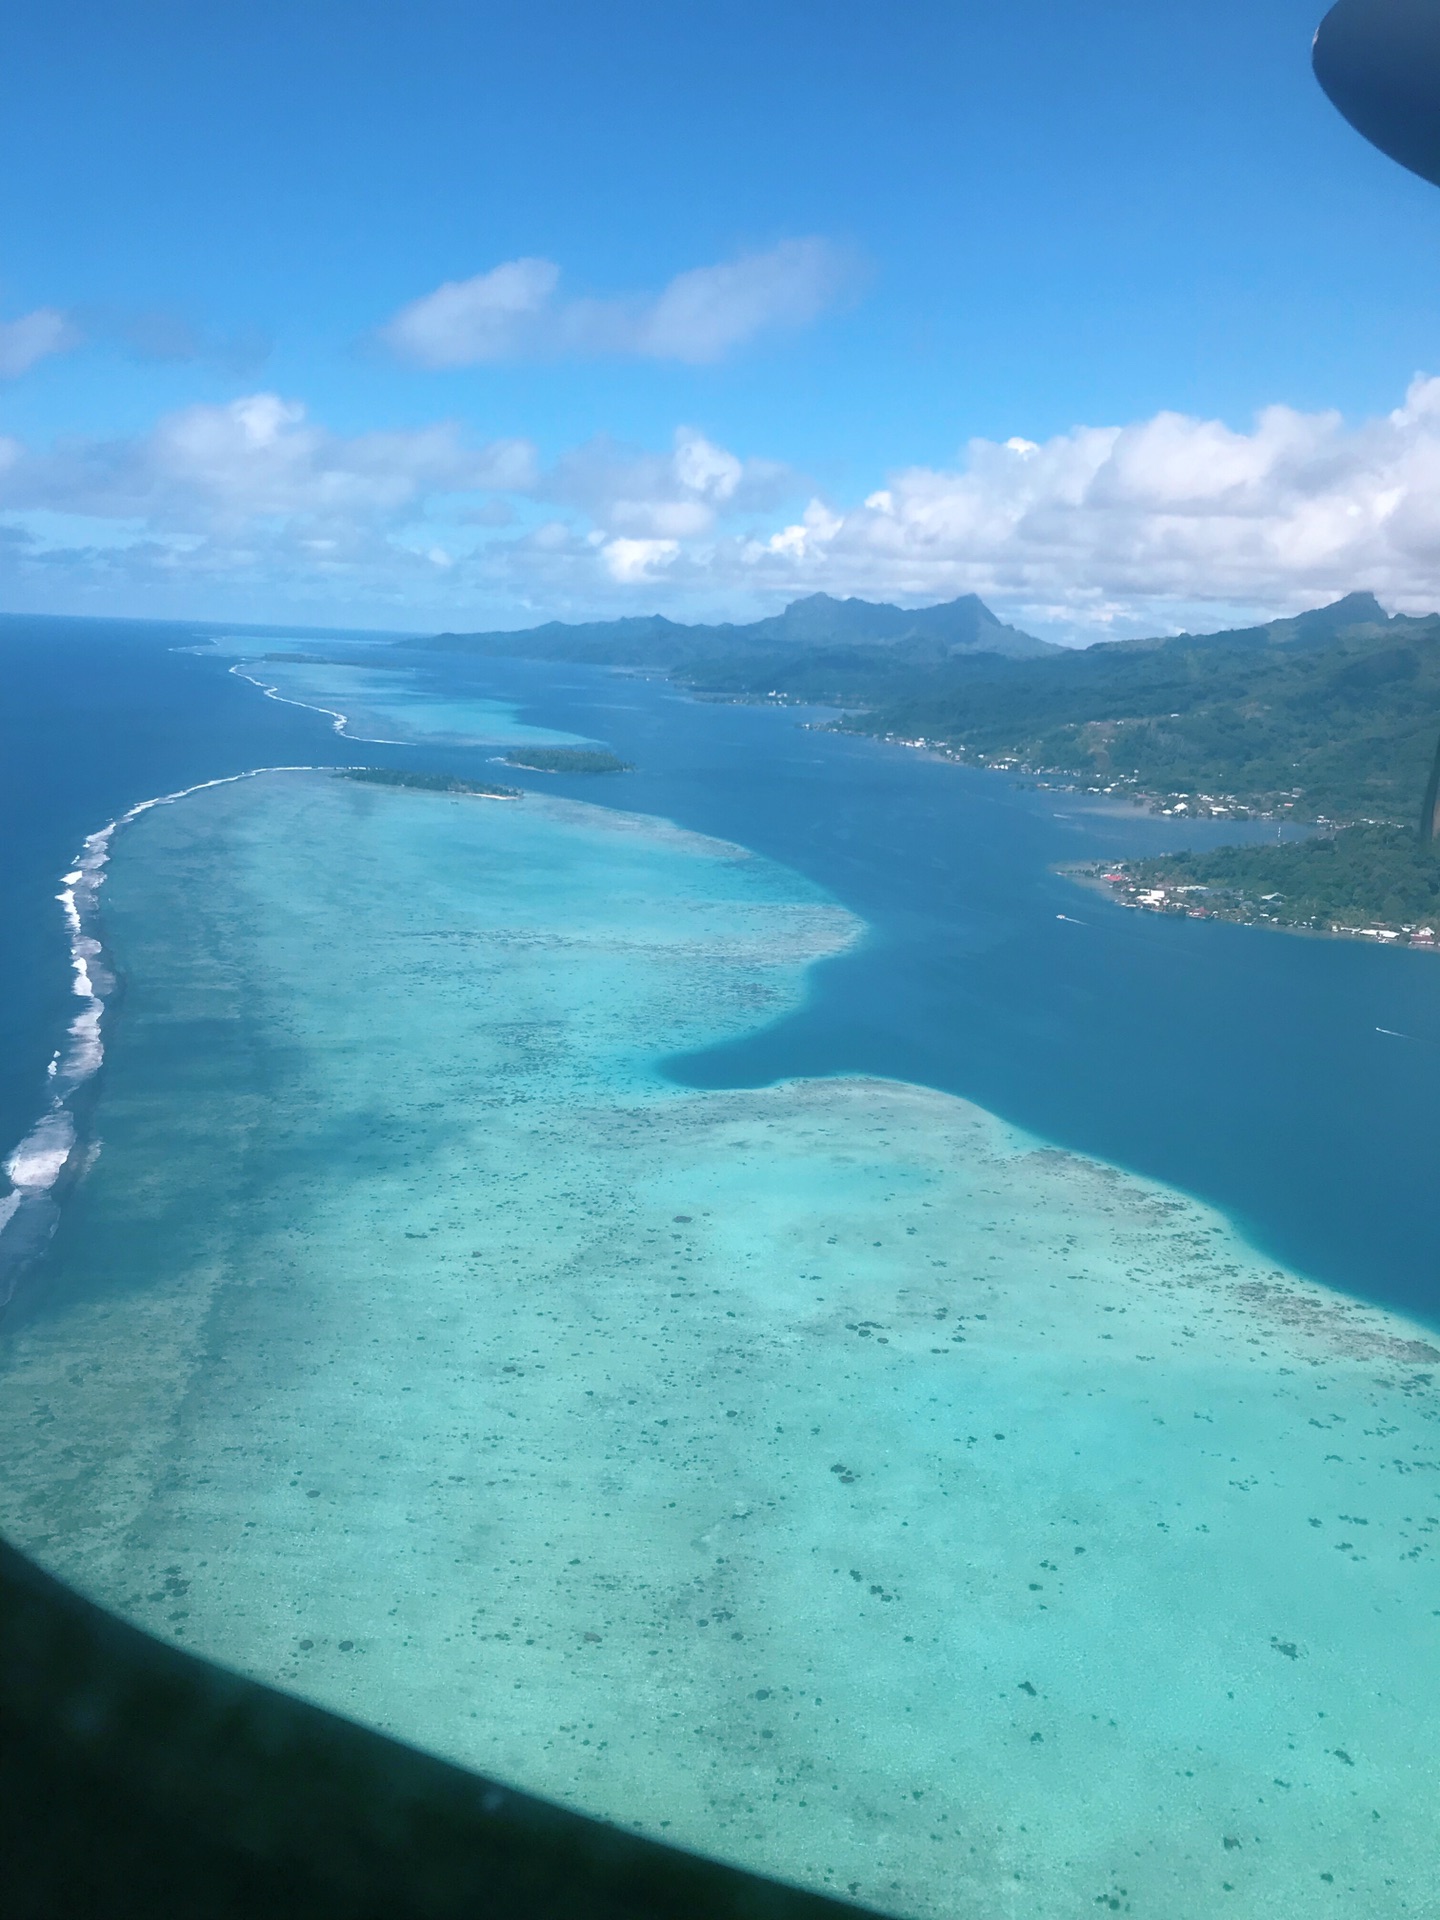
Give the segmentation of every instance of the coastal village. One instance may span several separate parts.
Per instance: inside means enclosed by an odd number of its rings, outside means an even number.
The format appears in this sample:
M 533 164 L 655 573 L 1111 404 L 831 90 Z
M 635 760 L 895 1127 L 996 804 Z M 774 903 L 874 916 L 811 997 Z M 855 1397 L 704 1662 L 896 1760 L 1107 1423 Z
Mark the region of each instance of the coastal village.
M 1193 919 L 1211 919 L 1435 951 L 1440 944 L 1440 925 L 1418 922 L 1352 924 L 1289 910 L 1283 892 L 1255 894 L 1237 888 L 1180 879 L 1159 879 L 1151 872 L 1154 862 L 1117 863 L 1068 870 L 1071 878 L 1105 891 L 1116 904 L 1130 909 Z M 1051 784 L 1136 805 L 1156 815 L 1181 819 L 1284 820 L 1304 797 L 1302 788 L 1275 795 L 1267 805 L 1248 804 L 1227 793 L 1190 793 L 1157 794 L 1122 776 L 1106 784 L 1087 784 L 1059 769 L 1036 769 L 1014 756 L 978 754 L 946 741 L 890 735 L 889 743 L 925 752 L 959 764 L 984 765 L 987 769 L 1026 777 L 1042 788 Z M 1322 829 L 1333 829 L 1339 824 L 1319 814 L 1313 824 Z
M 1068 789 L 1132 803 L 1156 814 L 1185 818 L 1226 819 L 1284 818 L 1302 796 L 1300 788 L 1276 797 L 1273 807 L 1258 808 L 1229 794 L 1187 793 L 1160 794 L 1146 789 L 1133 779 L 1122 775 L 1105 784 L 1087 783 L 1065 769 L 1035 768 L 1013 755 L 989 755 L 946 741 L 885 735 L 887 743 L 923 751 L 954 762 L 1032 778 L 1042 786 L 1052 781 Z M 1322 816 L 1317 824 L 1329 824 Z
M 1379 942 L 1433 950 L 1437 947 L 1437 927 L 1423 924 L 1373 925 L 1318 924 L 1298 920 L 1285 911 L 1283 894 L 1271 893 L 1252 899 L 1232 889 L 1191 882 L 1151 884 L 1130 872 L 1124 863 L 1073 872 L 1072 877 L 1106 889 L 1117 905 L 1137 910 L 1198 919 L 1214 919 Z

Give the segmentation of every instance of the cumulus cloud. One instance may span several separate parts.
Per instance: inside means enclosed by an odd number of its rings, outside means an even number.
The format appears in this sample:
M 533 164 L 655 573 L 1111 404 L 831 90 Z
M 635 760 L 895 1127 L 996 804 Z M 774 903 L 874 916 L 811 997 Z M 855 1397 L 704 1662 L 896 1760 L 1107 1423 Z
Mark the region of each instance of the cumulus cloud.
M 1209 607 L 1285 611 L 1363 584 L 1402 608 L 1440 605 L 1440 380 L 1420 377 L 1390 414 L 1351 427 L 1335 412 L 1307 414 L 1282 406 L 1266 408 L 1247 432 L 1169 411 L 1126 427 L 1079 428 L 1046 441 L 971 442 L 955 469 L 902 469 L 857 506 L 840 511 L 817 499 L 800 519 L 749 545 L 744 556 L 757 574 L 794 583 L 922 598 L 975 590 L 1032 619 L 1101 628 L 1167 625 Z
M 111 606 L 142 607 L 177 594 L 233 605 L 238 591 L 252 604 L 277 604 L 276 596 L 322 604 L 338 591 L 391 600 L 450 566 L 450 554 L 425 517 L 440 502 L 508 495 L 533 485 L 539 466 L 531 444 L 516 439 L 472 446 L 452 422 L 411 431 L 339 436 L 311 421 L 302 404 L 262 392 L 222 405 L 194 405 L 164 417 L 145 435 L 114 441 L 74 441 L 37 453 L 12 444 L 0 445 L 0 512 L 23 539 L 4 559 L 14 587 L 21 592 L 39 576 L 104 590 Z
M 404 307 L 380 330 L 379 339 L 397 358 L 428 369 L 451 369 L 531 356 L 615 354 L 698 363 L 715 361 L 766 331 L 808 325 L 837 297 L 852 276 L 852 264 L 843 251 L 821 238 L 802 238 L 726 262 L 680 273 L 657 294 L 604 298 L 559 298 L 560 268 L 543 258 L 518 258 L 463 281 L 451 281 Z
M 43 306 L 10 322 L 0 322 L 0 378 L 14 378 L 28 371 L 46 357 L 69 351 L 81 343 L 81 332 L 69 316 L 58 309 Z
M 596 527 L 636 538 L 692 539 L 709 534 L 722 518 L 775 506 L 794 485 L 790 471 L 776 462 L 740 459 L 693 428 L 678 428 L 671 448 L 666 454 L 623 448 L 603 438 L 565 454 L 544 474 L 545 497 L 583 512 Z
M 680 551 L 679 541 L 672 539 L 618 537 L 603 544 L 600 550 L 611 578 L 619 584 L 635 584 L 652 580 L 658 571 L 673 563 Z
M 529 442 L 510 440 L 471 449 L 453 422 L 416 430 L 339 437 L 310 422 L 303 404 L 263 392 L 224 404 L 198 404 L 163 417 L 149 434 L 132 439 L 65 443 L 46 454 L 16 456 L 0 469 L 0 504 L 15 510 L 43 509 L 90 517 L 144 522 L 162 534 L 202 533 L 265 521 L 349 529 L 387 522 L 434 494 L 513 490 L 531 485 L 538 467 Z
M 198 615 L 221 588 L 255 587 L 250 606 L 404 604 L 421 623 L 439 610 L 477 625 L 660 607 L 682 616 L 749 615 L 814 589 L 920 602 L 976 590 L 1017 623 L 1072 637 L 1168 630 L 1294 610 L 1366 586 L 1393 607 L 1417 612 L 1440 604 L 1440 379 L 1418 378 L 1394 411 L 1366 422 L 1272 406 L 1244 429 L 1170 412 L 1127 426 L 1080 427 L 1045 440 L 972 441 L 952 467 L 901 468 L 856 502 L 811 498 L 784 465 L 743 456 L 695 428 L 680 428 L 667 449 L 634 449 L 599 439 L 545 463 L 524 439 L 475 444 L 451 421 L 400 432 L 337 436 L 294 401 L 272 393 L 177 411 L 134 439 L 64 443 L 40 452 L 0 439 L 0 567 L 11 582 L 26 571 L 141 586 L 162 579 L 188 586 Z
M 336 592 L 433 602 L 438 594 L 496 590 L 519 597 L 636 587 L 654 578 L 726 514 L 774 502 L 786 476 L 774 463 L 743 460 L 694 429 L 681 428 L 663 454 L 599 441 L 543 466 L 531 442 L 513 439 L 474 445 L 452 421 L 406 431 L 340 436 L 313 420 L 299 401 L 262 391 L 225 404 L 196 404 L 162 417 L 148 433 L 127 439 L 70 441 L 39 452 L 0 438 L 0 513 L 13 538 L 2 559 L 7 570 L 138 589 L 191 583 L 196 593 L 231 587 L 316 601 Z

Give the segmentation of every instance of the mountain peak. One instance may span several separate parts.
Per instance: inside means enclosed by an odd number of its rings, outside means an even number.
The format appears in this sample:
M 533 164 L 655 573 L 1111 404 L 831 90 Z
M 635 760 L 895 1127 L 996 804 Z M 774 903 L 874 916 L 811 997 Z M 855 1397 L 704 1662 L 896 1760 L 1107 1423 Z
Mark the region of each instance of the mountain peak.
M 936 662 L 960 653 L 994 653 L 1014 658 L 1040 657 L 1058 649 L 999 620 L 976 594 L 965 594 L 948 602 L 911 609 L 854 597 L 838 598 L 822 591 L 791 600 L 781 612 L 746 624 L 685 625 L 654 615 L 581 623 L 550 622 L 527 630 L 441 636 L 409 645 L 438 645 L 447 650 L 555 658 L 601 659 L 614 663 L 667 665 L 688 657 L 712 657 L 739 649 L 751 653 L 768 649 L 812 651 L 824 647 L 877 647 Z
M 975 593 L 941 603 L 911 609 L 854 597 L 838 598 L 821 591 L 790 602 L 781 613 L 732 631 L 758 642 L 773 640 L 790 644 L 851 644 L 892 646 L 903 643 L 922 644 L 939 653 L 993 651 L 1018 657 L 1050 652 L 1050 645 L 1001 622 Z
M 1373 593 L 1367 590 L 1356 590 L 1327 605 L 1309 610 L 1275 625 L 1289 628 L 1306 637 L 1315 637 L 1337 633 L 1351 627 L 1363 625 L 1389 625 L 1389 617 Z

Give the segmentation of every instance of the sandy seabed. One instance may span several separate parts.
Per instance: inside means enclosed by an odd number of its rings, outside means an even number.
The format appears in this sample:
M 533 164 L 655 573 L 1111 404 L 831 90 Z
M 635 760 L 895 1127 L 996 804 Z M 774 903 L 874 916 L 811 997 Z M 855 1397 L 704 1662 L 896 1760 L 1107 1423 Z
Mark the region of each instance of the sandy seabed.
M 68 1207 L 43 1301 L 9 1333 L 0 1374 L 0 1527 L 51 1568 L 156 1632 L 451 1757 L 614 1820 L 908 1916 L 1377 1916 L 1440 1914 L 1440 1579 L 1440 1349 L 1425 1330 L 1274 1269 L 1219 1216 L 1180 1194 L 1029 1138 L 961 1100 L 899 1083 L 841 1078 L 704 1094 L 665 1081 L 659 1061 L 781 1015 L 804 995 L 806 968 L 864 930 L 795 873 L 656 821 L 531 796 L 514 807 L 285 773 L 199 792 L 124 829 L 112 856 L 106 932 L 126 984 L 98 1111 L 102 1152 Z

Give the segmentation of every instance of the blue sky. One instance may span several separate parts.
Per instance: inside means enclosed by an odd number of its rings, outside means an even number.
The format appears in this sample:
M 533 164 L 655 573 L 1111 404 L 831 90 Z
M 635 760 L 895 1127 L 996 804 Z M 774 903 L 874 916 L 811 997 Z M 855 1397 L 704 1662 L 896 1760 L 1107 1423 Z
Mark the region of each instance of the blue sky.
M 411 626 L 508 624 L 657 608 L 682 618 L 755 614 L 815 588 L 918 602 L 973 589 L 1020 623 L 1065 638 L 1213 623 L 1371 585 L 1392 605 L 1432 606 L 1440 539 L 1440 340 L 1440 195 L 1372 151 L 1335 115 L 1308 72 L 1317 0 L 1223 0 L 1203 8 L 1098 0 L 896 5 L 468 4 L 76 4 L 9 10 L 0 47 L 0 604 L 16 608 Z

